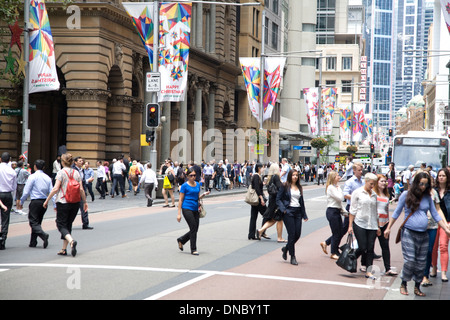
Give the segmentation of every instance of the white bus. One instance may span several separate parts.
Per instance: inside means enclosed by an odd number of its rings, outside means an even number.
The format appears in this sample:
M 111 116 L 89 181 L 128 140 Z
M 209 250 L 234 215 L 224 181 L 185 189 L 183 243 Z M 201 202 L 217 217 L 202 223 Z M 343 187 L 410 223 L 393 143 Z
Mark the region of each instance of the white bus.
M 397 170 L 402 171 L 406 169 L 409 165 L 413 165 L 417 170 L 424 162 L 427 166 L 431 165 L 434 171 L 447 166 L 450 164 L 449 160 L 449 138 L 438 132 L 431 132 L 411 131 L 404 135 L 397 135 L 394 139 L 392 154 L 392 162 L 394 162 Z

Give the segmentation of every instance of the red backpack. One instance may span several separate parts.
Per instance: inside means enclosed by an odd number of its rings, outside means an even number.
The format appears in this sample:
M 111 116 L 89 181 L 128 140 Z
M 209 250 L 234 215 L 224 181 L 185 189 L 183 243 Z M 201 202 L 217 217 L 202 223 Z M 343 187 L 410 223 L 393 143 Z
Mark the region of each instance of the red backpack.
M 66 172 L 68 171 L 63 170 L 67 175 L 69 179 L 67 184 L 66 191 L 65 195 L 63 190 L 63 198 L 65 198 L 67 203 L 76 203 L 81 201 L 80 189 L 80 185 L 78 181 L 73 177 L 74 173 L 73 169 L 70 175 Z

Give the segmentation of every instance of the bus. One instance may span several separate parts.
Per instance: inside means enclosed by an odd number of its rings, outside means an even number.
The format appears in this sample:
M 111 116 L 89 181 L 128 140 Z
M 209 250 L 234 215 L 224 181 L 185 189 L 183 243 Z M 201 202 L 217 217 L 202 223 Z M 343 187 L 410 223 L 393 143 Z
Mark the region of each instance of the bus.
M 433 170 L 436 171 L 450 164 L 449 160 L 449 138 L 437 132 L 432 132 L 410 131 L 408 134 L 395 136 L 393 145 L 392 156 L 392 160 L 395 164 L 396 169 L 403 172 L 409 165 L 413 165 L 417 170 L 423 162 L 428 166 L 432 166 Z

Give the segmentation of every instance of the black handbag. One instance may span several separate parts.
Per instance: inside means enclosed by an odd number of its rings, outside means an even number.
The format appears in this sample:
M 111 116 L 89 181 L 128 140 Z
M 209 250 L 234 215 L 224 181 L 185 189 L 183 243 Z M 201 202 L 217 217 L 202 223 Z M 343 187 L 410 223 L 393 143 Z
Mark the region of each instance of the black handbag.
M 355 273 L 357 270 L 357 259 L 356 255 L 355 250 L 353 247 L 353 235 L 349 234 L 347 238 L 347 242 L 343 245 L 340 247 L 341 251 L 341 254 L 339 258 L 336 262 L 337 265 L 343 269 L 351 273 Z

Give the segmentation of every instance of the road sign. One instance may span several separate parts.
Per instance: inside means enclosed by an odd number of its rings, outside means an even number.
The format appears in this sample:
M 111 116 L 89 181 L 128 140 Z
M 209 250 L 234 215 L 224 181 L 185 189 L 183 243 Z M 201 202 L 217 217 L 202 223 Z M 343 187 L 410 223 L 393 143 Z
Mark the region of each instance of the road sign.
M 161 74 L 158 72 L 147 72 L 146 75 L 146 92 L 159 92 L 161 87 Z

